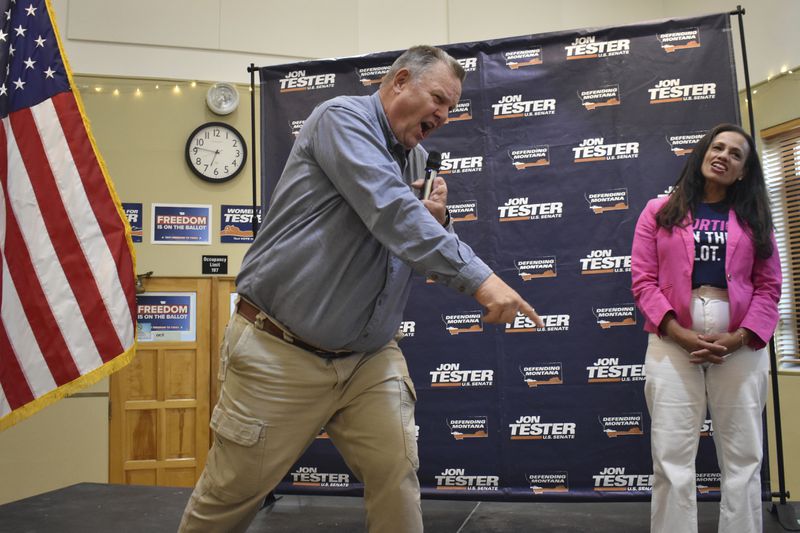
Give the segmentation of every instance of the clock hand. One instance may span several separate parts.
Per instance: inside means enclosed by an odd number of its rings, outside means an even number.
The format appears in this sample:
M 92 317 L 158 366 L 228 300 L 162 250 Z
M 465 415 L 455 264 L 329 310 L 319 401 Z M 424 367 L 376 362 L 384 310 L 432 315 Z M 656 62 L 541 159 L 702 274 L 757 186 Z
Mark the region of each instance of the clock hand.
M 214 152 L 214 156 L 213 156 L 211 161 L 208 166 L 213 165 L 213 164 L 216 157 L 219 153 L 219 150 L 215 150 Z

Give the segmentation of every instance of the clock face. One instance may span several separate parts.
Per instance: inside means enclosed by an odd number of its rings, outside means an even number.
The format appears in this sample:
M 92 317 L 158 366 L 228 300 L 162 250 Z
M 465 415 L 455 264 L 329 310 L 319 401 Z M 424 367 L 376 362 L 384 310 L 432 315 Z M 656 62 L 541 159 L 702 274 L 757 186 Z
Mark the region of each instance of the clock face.
M 247 151 L 245 143 L 240 133 L 230 125 L 219 122 L 210 122 L 200 126 L 192 132 L 187 141 L 185 151 L 186 160 L 191 169 L 198 177 L 211 182 L 224 182 L 236 176 L 243 169 L 247 156 Z

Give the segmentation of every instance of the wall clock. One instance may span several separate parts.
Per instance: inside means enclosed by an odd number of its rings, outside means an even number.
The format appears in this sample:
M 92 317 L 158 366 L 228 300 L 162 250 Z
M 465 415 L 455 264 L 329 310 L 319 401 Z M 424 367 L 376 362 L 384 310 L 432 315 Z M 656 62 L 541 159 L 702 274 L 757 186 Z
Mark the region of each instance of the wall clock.
M 233 126 L 220 122 L 209 122 L 199 126 L 188 137 L 185 149 L 185 157 L 190 169 L 199 177 L 210 182 L 217 183 L 229 180 L 236 176 L 243 168 L 247 158 L 247 148 L 242 136 Z

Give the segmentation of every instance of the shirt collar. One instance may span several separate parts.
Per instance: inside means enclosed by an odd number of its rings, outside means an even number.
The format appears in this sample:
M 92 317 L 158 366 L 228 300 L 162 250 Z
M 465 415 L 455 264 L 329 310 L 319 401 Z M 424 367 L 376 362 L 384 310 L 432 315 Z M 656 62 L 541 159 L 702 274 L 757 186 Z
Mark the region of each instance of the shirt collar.
M 388 119 L 386 115 L 379 95 L 379 91 L 375 91 L 370 97 L 374 107 L 375 113 L 385 137 L 387 149 L 401 161 L 405 162 L 409 152 L 398 140 L 391 129 Z

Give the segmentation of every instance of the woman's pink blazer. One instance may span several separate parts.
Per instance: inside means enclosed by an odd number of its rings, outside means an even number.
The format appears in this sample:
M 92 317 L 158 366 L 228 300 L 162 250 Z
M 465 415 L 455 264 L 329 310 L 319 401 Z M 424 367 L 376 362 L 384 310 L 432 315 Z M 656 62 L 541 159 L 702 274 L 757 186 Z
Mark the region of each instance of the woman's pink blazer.
M 632 289 L 636 304 L 645 317 L 645 331 L 659 334 L 658 327 L 669 310 L 674 312 L 681 327 L 691 328 L 692 320 L 690 309 L 692 275 L 695 253 L 691 218 L 687 217 L 688 224 L 683 227 L 674 226 L 671 231 L 658 226 L 654 218 L 668 197 L 651 199 L 639 217 L 634 234 L 631 259 Z M 729 213 L 725 263 L 730 309 L 729 332 L 744 326 L 755 334 L 749 346 L 755 349 L 764 347 L 774 333 L 778 319 L 777 303 L 781 292 L 781 269 L 774 234 L 772 238 L 774 252 L 769 259 L 756 259 L 754 245 L 745 228 L 731 209 Z

